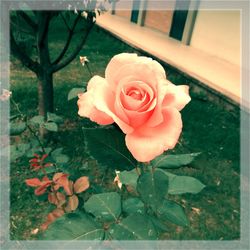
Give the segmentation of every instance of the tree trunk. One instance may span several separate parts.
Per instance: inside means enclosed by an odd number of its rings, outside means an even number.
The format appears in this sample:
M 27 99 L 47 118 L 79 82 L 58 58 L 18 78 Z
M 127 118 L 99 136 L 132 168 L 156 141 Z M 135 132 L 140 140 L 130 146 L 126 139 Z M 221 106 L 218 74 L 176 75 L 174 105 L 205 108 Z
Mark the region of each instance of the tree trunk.
M 49 52 L 48 41 L 48 34 L 50 19 L 50 11 L 43 12 L 45 11 L 37 11 L 38 21 L 38 26 L 39 28 L 37 34 L 37 46 L 39 59 L 40 63 L 40 67 L 37 73 L 38 81 L 38 93 L 39 103 L 38 105 L 39 115 L 43 115 L 46 119 L 47 112 L 53 112 L 53 74 L 51 70 L 51 65 Z
M 38 73 L 37 78 L 38 76 L 38 105 L 39 115 L 41 115 L 46 117 L 48 111 L 49 112 L 53 113 L 53 76 L 51 72 L 46 71 L 46 69 Z

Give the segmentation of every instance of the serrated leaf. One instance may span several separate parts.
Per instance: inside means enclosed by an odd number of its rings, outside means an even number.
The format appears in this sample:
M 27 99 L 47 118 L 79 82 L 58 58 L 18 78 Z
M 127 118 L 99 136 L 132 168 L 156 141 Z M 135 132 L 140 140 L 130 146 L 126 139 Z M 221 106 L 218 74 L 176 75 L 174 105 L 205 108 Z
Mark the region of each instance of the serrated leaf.
M 184 226 L 188 226 L 189 224 L 188 220 L 181 205 L 178 204 L 172 201 L 166 200 L 165 199 L 163 203 L 157 210 L 157 216 L 164 221 L 168 220 L 169 221 L 177 225 Z
M 40 125 L 44 124 L 45 120 L 44 121 L 44 116 L 39 115 L 37 116 L 32 117 L 29 121 L 32 123 Z
M 92 156 L 100 163 L 98 164 L 104 165 L 109 167 L 113 167 L 116 169 L 131 169 L 135 167 L 137 163 L 131 154 L 128 150 L 125 144 L 125 137 L 123 133 L 115 129 L 107 128 L 83 128 L 87 148 Z
M 26 130 L 26 124 L 25 122 L 21 122 L 15 123 L 11 122 L 10 125 L 10 135 L 12 136 L 19 135 Z
M 110 192 L 108 193 L 104 193 L 92 195 L 87 201 L 84 206 L 85 210 L 89 213 L 93 214 L 96 218 L 100 219 L 103 221 L 112 221 L 117 220 L 121 212 L 121 198 L 119 194 L 115 192 Z
M 73 90 L 72 88 L 68 94 L 68 101 L 77 97 L 79 95 L 77 94 L 84 93 L 85 92 L 85 88 L 73 88 Z
M 58 219 L 53 223 L 51 224 L 42 237 L 42 239 L 47 240 L 71 240 L 69 241 L 76 240 L 102 240 L 104 236 L 104 231 L 99 224 L 98 224 L 91 218 L 83 214 L 77 213 L 71 213 L 63 216 Z
M 50 122 L 54 122 L 58 124 L 63 123 L 63 118 L 59 116 L 54 113 L 47 112 L 47 121 Z
M 129 214 L 136 213 L 143 214 L 145 212 L 144 203 L 138 198 L 129 198 L 125 200 L 122 203 L 122 209 L 125 213 Z
M 173 155 L 161 155 L 156 158 L 151 162 L 155 168 L 156 167 L 169 169 L 173 168 L 177 168 L 188 165 L 199 155 L 201 154 L 200 152 L 198 153 L 185 154 Z
M 162 172 L 157 170 L 153 172 L 148 172 L 141 174 L 138 180 L 137 186 L 137 190 L 140 195 L 141 195 L 141 199 L 147 204 L 151 206 L 154 210 L 159 206 L 162 204 L 163 200 L 167 193 L 168 189 L 168 176 L 161 173 Z
M 46 129 L 53 132 L 57 132 L 58 130 L 58 125 L 54 122 L 48 122 L 44 123 L 45 130 Z
M 136 190 L 137 183 L 138 177 L 139 177 L 137 172 L 136 169 L 134 169 L 130 171 L 126 171 L 126 170 L 121 172 L 117 174 L 119 177 L 121 183 L 126 185 L 130 185 L 131 186 Z
M 113 224 L 110 229 L 109 232 L 110 236 L 115 240 L 156 240 L 157 238 L 157 233 L 153 224 L 146 215 L 136 214 L 132 214 L 127 217 L 117 224 Z
M 200 192 L 204 187 L 205 189 L 205 185 L 197 179 L 193 177 L 187 176 L 181 176 L 175 175 L 166 171 L 159 169 L 157 170 L 160 171 L 164 174 L 168 176 L 169 180 L 168 194 L 176 195 L 177 194 L 191 193 L 195 194 Z

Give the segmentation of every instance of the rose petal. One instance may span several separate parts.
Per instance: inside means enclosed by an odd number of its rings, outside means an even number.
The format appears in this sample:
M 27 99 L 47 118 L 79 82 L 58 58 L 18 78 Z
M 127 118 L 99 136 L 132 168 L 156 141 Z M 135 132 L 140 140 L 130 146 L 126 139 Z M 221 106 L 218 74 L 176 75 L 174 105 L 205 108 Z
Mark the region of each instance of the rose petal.
M 152 127 L 154 127 L 158 125 L 163 122 L 164 118 L 163 119 L 162 108 L 162 103 L 167 92 L 167 89 L 166 80 L 160 80 L 158 83 L 156 92 L 157 94 L 157 102 L 155 106 L 155 109 L 152 115 L 148 121 L 147 122 L 147 126 Z
M 184 108 L 186 104 L 188 104 L 191 100 L 191 99 L 189 95 L 189 86 L 185 85 L 181 85 L 177 86 L 171 83 L 167 86 L 167 93 L 164 98 L 163 103 L 163 107 L 173 107 L 180 111 L 181 110 Z
M 93 99 L 93 103 L 94 105 L 98 110 L 103 112 L 112 118 L 118 125 L 122 130 L 125 133 L 131 133 L 134 129 L 130 126 L 117 115 L 115 109 L 114 105 L 115 103 L 115 93 L 111 91 L 108 85 L 103 82 L 102 84 L 95 85 L 95 89 Z
M 154 71 L 154 69 L 151 64 L 141 63 L 133 63 L 131 64 L 127 64 L 120 68 L 113 77 L 113 82 L 115 83 L 109 82 L 109 84 L 115 91 L 114 85 L 116 88 L 118 84 L 125 78 L 130 77 L 134 79 L 134 80 L 141 81 L 145 83 L 149 86 L 155 91 L 157 87 L 157 83 L 162 79 L 164 79 L 160 73 Z
M 129 150 L 137 161 L 144 162 L 150 161 L 161 154 L 165 151 L 173 148 L 176 144 L 180 135 L 182 128 L 182 122 L 180 112 L 173 108 L 166 108 L 162 110 L 164 119 L 161 124 L 153 128 L 151 127 L 143 126 L 134 131 L 133 133 L 126 135 L 126 144 Z
M 132 73 L 137 76 L 139 72 L 140 74 L 139 78 L 137 78 L 137 80 L 141 80 L 145 78 L 140 77 L 147 73 L 146 72 L 145 64 L 149 68 L 150 68 L 151 73 L 149 74 L 152 75 L 152 73 L 158 77 L 162 78 L 166 78 L 165 72 L 163 68 L 157 61 L 153 60 L 150 58 L 142 56 L 137 56 L 137 54 L 126 53 L 122 53 L 113 57 L 107 66 L 105 73 L 105 77 L 110 85 L 111 89 L 115 89 L 120 80 L 125 76 L 132 75 L 131 72 Z M 133 73 L 133 68 L 134 70 L 135 65 L 142 67 L 139 65 L 144 65 L 142 70 L 138 70 L 136 74 Z M 119 72 L 123 69 L 123 73 Z M 129 70 L 126 69 L 129 68 Z
M 138 54 L 126 53 L 122 53 L 117 55 L 116 55 L 111 59 L 106 68 L 105 73 L 105 77 L 109 84 L 116 86 L 117 83 L 114 83 L 114 79 L 113 79 L 115 75 L 121 67 L 127 64 L 130 64 L 136 61 L 138 56 L 136 55 Z
M 87 88 L 87 92 L 83 94 L 79 94 L 78 96 L 79 98 L 77 103 L 79 109 L 78 114 L 83 117 L 86 117 L 95 122 L 102 125 L 106 125 L 111 124 L 114 122 L 112 118 L 103 112 L 98 110 L 94 105 L 93 102 L 93 97 L 95 89 L 95 86 L 103 83 L 100 83 L 106 80 L 98 76 L 94 76 L 89 82 Z

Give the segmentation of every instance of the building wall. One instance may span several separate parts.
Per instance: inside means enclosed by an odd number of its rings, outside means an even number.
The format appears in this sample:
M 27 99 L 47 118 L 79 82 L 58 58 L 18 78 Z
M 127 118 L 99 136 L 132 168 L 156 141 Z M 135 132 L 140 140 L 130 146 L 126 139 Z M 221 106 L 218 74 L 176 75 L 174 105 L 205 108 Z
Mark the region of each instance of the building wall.
M 132 8 L 132 1 L 128 1 L 126 5 L 126 10 L 122 8 L 123 5 L 122 4 L 119 0 L 117 3 L 116 1 L 115 8 L 115 14 L 118 16 L 123 17 L 130 21 Z
M 174 10 L 147 10 L 145 14 L 144 26 L 152 28 L 157 30 L 168 34 L 170 31 L 172 21 L 173 11 Z
M 196 19 L 192 36 L 190 45 L 217 57 L 222 58 L 236 65 L 240 65 L 240 11 L 234 10 L 199 10 Z
M 166 1 L 166 9 L 167 7 L 169 8 L 170 6 L 170 9 L 160 10 L 154 10 L 155 6 L 155 0 L 147 0 L 146 5 L 147 10 L 145 13 L 144 26 L 149 27 L 167 34 L 169 33 L 171 27 L 173 12 L 175 5 L 175 1 L 172 1 L 168 3 Z

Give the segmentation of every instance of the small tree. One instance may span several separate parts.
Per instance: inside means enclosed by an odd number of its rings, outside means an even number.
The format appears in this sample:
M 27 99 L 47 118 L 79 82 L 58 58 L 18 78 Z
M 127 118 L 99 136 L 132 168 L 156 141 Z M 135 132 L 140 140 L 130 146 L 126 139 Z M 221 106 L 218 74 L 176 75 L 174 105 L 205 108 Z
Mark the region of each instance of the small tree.
M 11 53 L 22 62 L 22 64 L 35 73 L 38 80 L 38 109 L 40 115 L 46 116 L 47 112 L 53 112 L 53 74 L 68 65 L 77 55 L 84 45 L 91 30 L 94 25 L 96 14 L 94 10 L 88 10 L 83 12 L 75 10 L 71 11 L 26 11 L 20 10 L 11 12 L 11 24 L 10 33 Z M 54 41 L 49 41 L 49 30 L 53 28 L 52 20 L 57 19 L 57 21 L 60 17 L 63 24 L 64 24 L 68 32 L 67 38 L 61 51 L 53 61 L 51 59 L 51 52 L 52 48 L 48 45 Z M 76 32 L 80 32 L 78 39 L 78 44 L 73 49 L 69 50 L 73 36 Z M 30 50 L 35 52 L 31 55 Z

